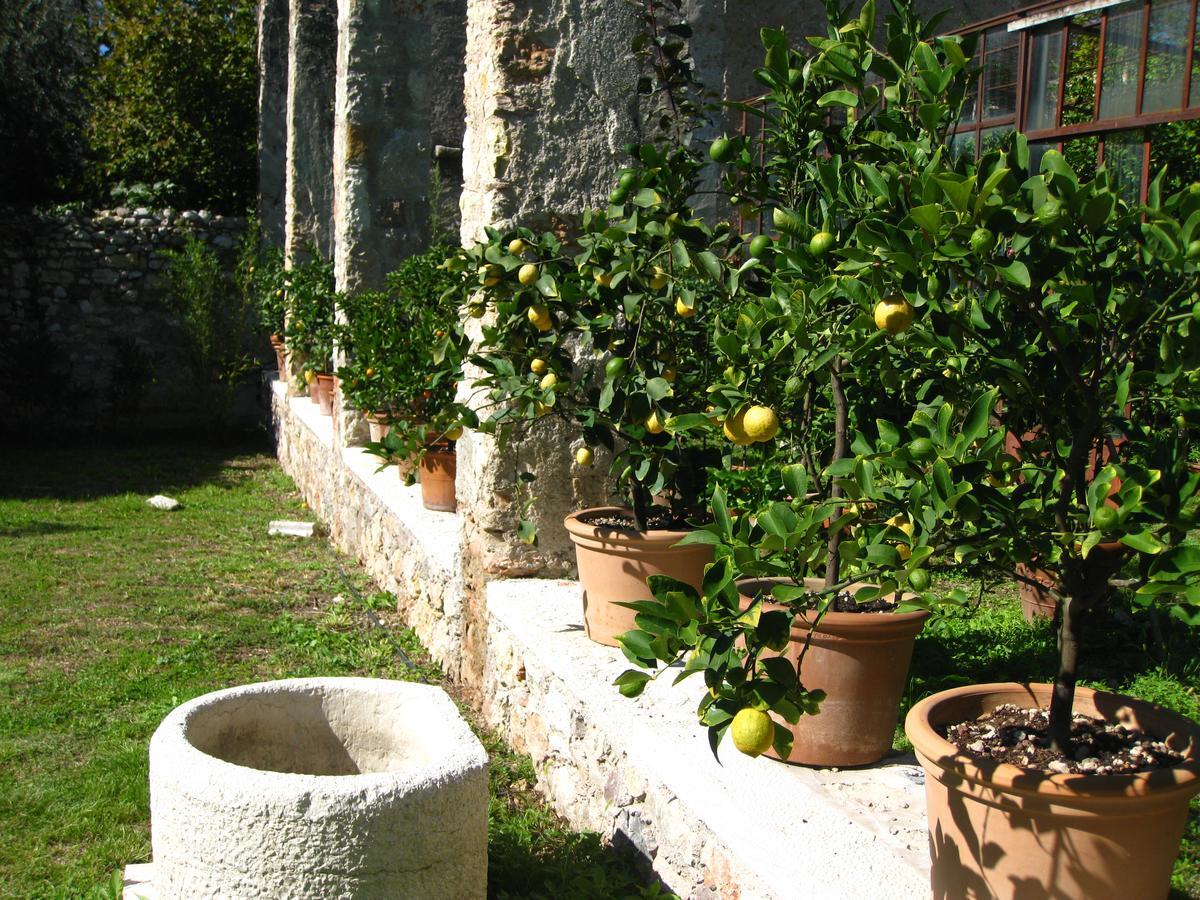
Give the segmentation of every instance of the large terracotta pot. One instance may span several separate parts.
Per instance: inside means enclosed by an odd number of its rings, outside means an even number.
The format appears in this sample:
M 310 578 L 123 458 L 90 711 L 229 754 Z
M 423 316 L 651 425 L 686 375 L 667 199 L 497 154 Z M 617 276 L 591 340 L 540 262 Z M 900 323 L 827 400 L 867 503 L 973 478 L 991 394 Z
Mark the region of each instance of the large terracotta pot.
M 334 380 L 333 375 L 317 374 L 315 381 L 317 388 L 317 399 L 320 409 L 321 414 L 332 416 L 333 412 Z
M 1012 765 L 972 759 L 938 734 L 937 727 L 973 720 L 1006 702 L 1029 708 L 1048 706 L 1053 686 L 1008 683 L 964 686 L 936 694 L 912 707 L 904 726 L 925 771 L 934 898 L 1098 898 L 1165 898 L 1187 816 L 1189 799 L 1200 791 L 1200 725 L 1162 707 L 1110 693 L 1077 687 L 1073 712 L 1138 727 L 1184 753 L 1187 761 L 1175 767 L 1131 775 L 1105 776 L 1032 772 Z
M 818 716 L 802 716 L 794 726 L 777 716 L 772 717 L 793 733 L 793 748 L 787 762 L 820 767 L 869 765 L 889 755 L 915 640 L 929 614 L 925 611 L 898 613 L 827 613 L 821 618 L 803 661 L 800 677 L 805 689 L 826 691 Z M 789 648 L 781 654 L 795 665 L 817 615 L 815 611 L 794 620 Z M 749 608 L 754 598 L 780 584 L 792 584 L 788 579 L 748 579 L 737 582 L 743 608 Z M 804 586 L 811 590 L 824 589 L 823 579 L 805 579 Z M 766 602 L 763 609 L 785 609 L 781 604 Z M 765 754 L 779 759 L 773 748 Z M 856 591 L 867 585 L 851 586 Z
M 420 464 L 420 479 L 423 505 L 428 509 L 439 511 L 455 512 L 457 508 L 455 485 L 456 471 L 456 457 L 454 449 L 445 446 L 438 446 L 429 449 L 422 458 Z
M 636 531 L 591 525 L 580 520 L 580 516 L 610 514 L 633 516 L 629 510 L 613 507 L 598 507 L 577 512 L 567 517 L 564 524 L 575 546 L 580 583 L 582 588 L 585 630 L 591 640 L 609 646 L 619 646 L 615 637 L 635 628 L 635 612 L 615 603 L 654 599 L 645 580 L 652 575 L 665 575 L 692 585 L 699 590 L 705 566 L 714 560 L 711 545 L 674 546 L 690 532 L 671 530 L 651 530 L 643 534 Z
M 315 404 L 319 404 L 319 391 L 318 384 L 315 374 L 311 381 L 307 381 L 307 389 L 310 400 Z
M 270 335 L 270 341 L 276 357 L 277 367 L 277 380 L 285 382 L 288 381 L 288 377 L 286 353 L 286 348 L 283 339 L 278 335 Z

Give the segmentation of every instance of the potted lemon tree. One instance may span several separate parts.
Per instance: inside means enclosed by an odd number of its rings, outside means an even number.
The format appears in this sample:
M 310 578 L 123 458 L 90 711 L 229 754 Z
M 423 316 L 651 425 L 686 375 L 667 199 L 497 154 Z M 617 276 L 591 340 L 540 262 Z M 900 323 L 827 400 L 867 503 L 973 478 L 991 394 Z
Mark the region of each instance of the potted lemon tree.
M 905 315 L 883 309 L 873 338 L 857 344 L 854 357 L 917 385 L 917 403 L 858 416 L 848 455 L 824 467 L 823 476 L 840 484 L 844 497 L 820 505 L 760 511 L 756 523 L 725 515 L 714 501 L 715 526 L 703 539 L 715 545 L 716 558 L 699 593 L 675 583 L 656 583 L 657 601 L 639 606 L 639 630 L 625 639 L 626 651 L 642 664 L 618 679 L 624 693 L 640 692 L 653 664 L 686 656 L 685 673 L 703 673 L 708 690 L 700 708 L 714 746 L 726 730 L 749 752 L 789 750 L 790 731 L 771 720 L 772 711 L 789 723 L 820 708 L 823 697 L 792 666 L 777 661 L 803 599 L 774 592 L 782 610 L 762 603 L 744 610 L 736 589 L 736 576 L 767 561 L 818 560 L 833 534 L 838 534 L 839 582 L 808 593 L 834 592 L 858 580 L 878 584 L 871 597 L 907 590 L 923 605 L 966 599 L 961 590 L 941 591 L 928 573 L 949 564 L 1007 571 L 1032 558 L 1055 574 L 1061 608 L 1059 672 L 1054 683 L 966 686 L 925 699 L 910 711 L 905 726 L 926 771 L 934 896 L 1008 896 L 1015 885 L 1045 895 L 1164 896 L 1191 795 L 1200 792 L 1197 725 L 1156 706 L 1077 686 L 1081 643 L 1090 612 L 1118 602 L 1163 603 L 1178 617 L 1193 621 L 1200 592 L 1200 549 L 1189 541 L 1200 480 L 1187 469 L 1187 433 L 1197 414 L 1190 377 L 1200 359 L 1194 311 L 1200 298 L 1200 190 L 1163 197 L 1160 178 L 1150 185 L 1146 205 L 1130 204 L 1108 172 L 1082 179 L 1052 150 L 1034 166 L 1020 136 L 974 163 L 938 155 L 878 183 L 880 204 L 833 253 L 845 277 L 875 272 L 879 294 L 860 303 L 865 335 L 883 297 Z M 952 62 L 920 39 L 908 45 L 930 91 L 949 77 Z M 817 50 L 847 56 L 846 22 Z M 917 84 L 917 94 L 889 98 L 894 107 L 935 103 Z M 1114 432 L 1122 439 L 1096 473 L 1088 470 Z M 794 494 L 808 489 L 800 466 L 783 472 Z M 1125 548 L 1118 565 L 1095 548 L 1110 540 Z M 1037 438 L 1013 452 L 1008 436 L 1032 434 Z
M 302 376 L 313 402 L 319 404 L 322 414 L 332 415 L 333 387 L 333 361 L 335 330 L 335 290 L 332 264 L 321 258 L 313 247 L 308 258 L 287 271 L 284 275 L 286 311 L 284 338 L 288 347 L 302 362 Z

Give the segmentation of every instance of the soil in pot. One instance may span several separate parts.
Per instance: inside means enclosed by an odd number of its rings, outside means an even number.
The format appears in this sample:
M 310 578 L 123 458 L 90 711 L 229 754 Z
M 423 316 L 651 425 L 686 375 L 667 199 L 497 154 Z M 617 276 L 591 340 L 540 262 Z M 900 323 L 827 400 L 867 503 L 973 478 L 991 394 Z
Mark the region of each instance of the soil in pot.
M 456 471 L 456 456 L 453 447 L 449 445 L 438 445 L 427 450 L 420 462 L 420 480 L 423 505 L 428 509 L 439 511 L 455 512 L 457 508 L 455 485 Z
M 665 575 L 699 588 L 705 566 L 713 560 L 712 546 L 706 545 L 674 546 L 689 533 L 685 523 L 673 518 L 669 510 L 651 510 L 648 532 L 638 533 L 631 511 L 617 507 L 601 507 L 581 511 L 568 516 L 564 523 L 574 545 L 583 597 L 585 632 L 591 640 L 609 646 L 619 646 L 615 637 L 635 628 L 635 612 L 615 603 L 654 599 L 645 579 L 653 575 Z
M 793 733 L 793 749 L 786 762 L 818 767 L 867 765 L 885 758 L 890 752 L 916 636 L 929 615 L 926 611 L 894 613 L 895 604 L 884 598 L 859 605 L 851 595 L 867 585 L 854 585 L 835 598 L 830 610 L 820 619 L 801 665 L 800 679 L 807 690 L 824 690 L 827 695 L 817 716 L 802 716 L 794 726 L 778 716 L 772 717 Z M 780 654 L 796 665 L 816 615 L 814 602 L 812 615 L 795 618 L 788 649 Z M 751 579 L 737 582 L 744 608 L 779 584 L 793 583 L 784 579 Z M 822 579 L 805 579 L 805 587 L 815 591 L 825 587 Z M 781 605 L 767 601 L 763 609 L 784 609 Z M 766 755 L 779 759 L 772 748 Z
M 334 380 L 333 376 L 324 374 L 317 374 L 315 380 L 317 387 L 317 399 L 321 414 L 332 416 L 333 412 L 334 384 Z
M 989 757 L 985 740 L 977 754 L 973 746 L 990 727 L 998 732 L 1011 710 L 1048 709 L 1053 686 L 1011 684 L 967 685 L 923 699 L 908 714 L 904 727 L 925 770 L 934 898 L 1165 898 L 1192 796 L 1200 791 L 1200 726 L 1165 708 L 1109 693 L 1077 688 L 1073 713 L 1150 735 L 1152 746 L 1163 745 L 1184 759 L 1175 765 L 1122 774 L 1109 756 L 1107 764 L 1094 727 L 1078 723 L 1084 742 L 1054 768 L 1035 768 L 1039 761 L 1052 766 L 1054 759 L 1038 758 L 1036 736 L 1008 734 L 1021 759 L 1034 758 L 1028 767 Z M 959 734 L 969 739 L 965 751 L 945 736 Z M 1089 774 L 1091 766 L 1112 768 L 1111 774 Z M 1000 709 L 999 720 L 972 725 Z M 1155 748 L 1157 761 L 1169 761 Z

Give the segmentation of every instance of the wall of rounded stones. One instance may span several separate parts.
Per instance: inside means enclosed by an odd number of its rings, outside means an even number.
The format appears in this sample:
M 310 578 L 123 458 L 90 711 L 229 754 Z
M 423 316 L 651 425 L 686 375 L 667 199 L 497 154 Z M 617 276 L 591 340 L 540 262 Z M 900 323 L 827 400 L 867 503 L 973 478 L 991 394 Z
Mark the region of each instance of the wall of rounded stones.
M 191 418 L 190 385 L 182 359 L 182 334 L 177 320 L 165 306 L 167 252 L 181 248 L 189 234 L 209 244 L 225 264 L 232 264 L 246 220 L 207 212 L 118 208 L 88 212 L 26 213 L 0 209 L 0 423 L 16 424 L 37 420 L 68 421 L 86 426 L 132 421 L 171 424 Z

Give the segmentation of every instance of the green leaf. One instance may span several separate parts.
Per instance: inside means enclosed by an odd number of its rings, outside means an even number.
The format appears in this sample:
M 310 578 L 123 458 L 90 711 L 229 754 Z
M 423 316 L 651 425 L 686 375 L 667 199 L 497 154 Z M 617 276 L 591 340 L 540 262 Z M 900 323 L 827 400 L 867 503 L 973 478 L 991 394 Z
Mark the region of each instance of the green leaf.
M 523 519 L 518 523 L 517 534 L 520 540 L 529 545 L 536 545 L 537 539 L 536 528 L 533 522 L 528 520 Z
M 1121 543 L 1137 551 L 1149 554 L 1159 554 L 1167 547 L 1146 529 L 1139 532 L 1121 535 L 1119 539 Z
M 817 105 L 822 108 L 833 106 L 852 108 L 858 105 L 859 99 L 857 95 L 849 91 L 840 89 L 830 91 L 821 96 L 817 101 Z
M 788 646 L 790 638 L 792 615 L 780 610 L 773 610 L 761 614 L 755 630 L 755 635 L 763 645 L 773 650 L 782 651 Z
M 941 209 L 933 203 L 912 208 L 909 213 L 910 217 L 925 231 L 929 233 L 936 233 L 940 227 L 942 219 Z
M 672 383 L 661 377 L 655 377 L 648 380 L 646 386 L 646 392 L 653 402 L 657 402 L 673 394 L 673 388 Z
M 711 251 L 705 250 L 696 254 L 696 258 L 707 273 L 714 281 L 720 281 L 722 277 L 723 271 L 722 266 L 718 258 Z
M 1024 288 L 1029 288 L 1031 285 L 1031 277 L 1027 266 L 1019 260 L 1015 260 L 1007 266 L 999 267 L 999 270 L 1006 281 Z
M 632 698 L 640 695 L 651 677 L 644 672 L 630 669 L 625 671 L 613 681 L 613 685 L 618 687 L 621 694 L 626 697 Z
M 803 500 L 807 492 L 808 474 L 805 465 L 796 463 L 787 465 L 782 468 L 782 482 L 791 497 L 797 500 Z

